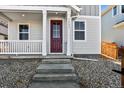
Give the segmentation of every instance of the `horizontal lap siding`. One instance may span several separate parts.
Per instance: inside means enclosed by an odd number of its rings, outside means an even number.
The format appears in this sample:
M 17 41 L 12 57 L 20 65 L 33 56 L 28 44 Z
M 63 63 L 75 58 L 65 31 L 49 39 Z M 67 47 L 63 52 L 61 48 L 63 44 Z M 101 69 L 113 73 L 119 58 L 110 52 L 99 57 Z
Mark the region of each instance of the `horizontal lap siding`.
M 20 16 L 23 14 L 21 13 L 5 13 L 6 15 L 12 19 L 14 20 L 11 22 L 9 22 L 9 35 L 8 39 L 11 40 L 18 40 L 18 23 L 29 23 L 30 25 L 30 40 L 42 40 L 42 14 L 37 14 L 27 13 L 23 13 L 26 15 L 24 17 Z
M 106 14 L 103 16 L 102 17 L 102 27 L 101 25 L 102 29 L 102 41 L 112 42 L 116 42 L 119 46 L 123 45 L 124 47 L 124 28 L 120 29 L 113 28 L 113 25 L 120 21 L 124 19 L 124 17 L 121 13 L 120 15 L 119 12 L 120 14 L 119 7 L 118 5 L 118 15 L 114 17 L 112 17 L 112 10 L 111 10 Z
M 80 20 L 86 20 L 86 27 L 87 25 L 86 29 L 87 27 L 86 32 L 86 41 L 82 42 L 84 41 L 81 42 L 75 41 L 73 41 L 73 54 L 99 54 L 100 52 L 100 31 L 99 26 L 100 22 L 99 24 L 99 19 L 86 18 L 84 19 L 85 18 L 80 18 Z

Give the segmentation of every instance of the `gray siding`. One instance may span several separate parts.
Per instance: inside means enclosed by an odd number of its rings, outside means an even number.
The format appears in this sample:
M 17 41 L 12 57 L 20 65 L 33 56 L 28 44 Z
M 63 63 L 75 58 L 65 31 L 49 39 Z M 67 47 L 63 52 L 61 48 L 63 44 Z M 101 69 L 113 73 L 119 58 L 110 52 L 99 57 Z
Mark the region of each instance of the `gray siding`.
M 81 13 L 80 11 L 80 15 L 95 16 L 99 16 L 99 5 L 78 5 L 78 7 L 82 8 Z
M 100 25 L 99 27 L 100 23 L 99 24 L 100 21 L 99 20 L 101 19 L 97 18 L 99 19 L 95 18 L 79 18 L 76 20 L 85 20 L 86 22 L 86 41 L 74 41 L 73 39 L 73 54 L 100 54 L 100 37 L 101 39 L 100 35 L 101 31 L 100 30 Z M 73 35 L 74 37 L 74 32 Z
M 112 14 L 112 10 L 111 10 L 106 14 L 103 16 L 102 17 L 102 41 L 113 42 L 119 43 L 117 44 L 119 45 L 121 45 L 119 46 L 124 45 L 124 28 L 122 29 L 117 29 L 112 27 L 114 24 L 122 20 L 124 20 L 124 15 L 120 14 L 119 5 L 118 7 L 118 15 L 117 15 L 113 17 Z

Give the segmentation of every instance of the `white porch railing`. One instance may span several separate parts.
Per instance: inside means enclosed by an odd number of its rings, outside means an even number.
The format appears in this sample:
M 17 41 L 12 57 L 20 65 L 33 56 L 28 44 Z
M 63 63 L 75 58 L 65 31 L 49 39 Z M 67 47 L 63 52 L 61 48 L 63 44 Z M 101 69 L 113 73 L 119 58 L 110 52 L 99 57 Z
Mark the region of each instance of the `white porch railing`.
M 42 40 L 0 40 L 0 54 L 42 54 Z

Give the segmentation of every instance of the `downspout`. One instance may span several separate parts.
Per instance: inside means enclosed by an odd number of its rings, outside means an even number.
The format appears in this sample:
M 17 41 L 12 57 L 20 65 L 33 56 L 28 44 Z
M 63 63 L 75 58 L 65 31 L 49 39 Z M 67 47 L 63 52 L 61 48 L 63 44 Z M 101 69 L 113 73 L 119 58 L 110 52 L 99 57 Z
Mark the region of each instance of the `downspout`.
M 72 26 L 71 27 L 72 27 L 72 48 L 73 48 L 73 38 L 75 37 L 73 36 L 74 34 L 73 33 L 75 33 L 73 32 L 74 29 L 73 29 L 73 20 L 75 20 L 76 18 L 79 17 L 79 13 L 80 11 L 77 12 L 75 16 L 71 16 L 71 20 L 72 20 Z M 74 54 L 73 54 L 73 51 L 72 51 L 72 57 L 74 58 Z M 81 10 L 81 9 L 80 9 Z M 73 50 L 73 49 L 72 50 Z

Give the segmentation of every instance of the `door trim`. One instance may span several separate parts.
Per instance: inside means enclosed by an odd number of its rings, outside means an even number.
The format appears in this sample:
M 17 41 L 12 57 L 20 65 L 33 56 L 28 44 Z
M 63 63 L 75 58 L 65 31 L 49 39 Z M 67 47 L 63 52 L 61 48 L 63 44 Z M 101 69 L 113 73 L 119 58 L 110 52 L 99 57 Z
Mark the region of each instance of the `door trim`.
M 49 54 L 64 54 L 64 48 L 65 50 L 64 45 L 64 18 L 50 18 L 49 21 Z M 61 20 L 62 22 L 62 52 L 60 53 L 55 53 L 57 52 L 52 53 L 51 50 L 51 20 Z

